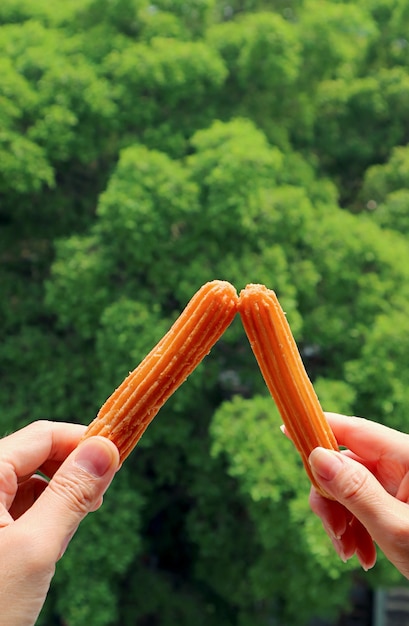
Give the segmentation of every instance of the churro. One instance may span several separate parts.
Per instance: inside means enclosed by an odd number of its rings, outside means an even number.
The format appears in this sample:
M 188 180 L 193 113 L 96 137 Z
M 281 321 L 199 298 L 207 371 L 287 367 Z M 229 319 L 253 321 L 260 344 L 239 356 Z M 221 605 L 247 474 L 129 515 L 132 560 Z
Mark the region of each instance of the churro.
M 287 432 L 300 454 L 305 468 L 313 485 L 322 493 L 312 474 L 308 461 L 308 457 L 314 448 L 319 446 L 335 450 L 339 449 L 334 435 L 326 419 L 315 391 L 306 371 L 286 317 L 274 292 L 268 289 L 264 285 L 250 284 L 241 291 L 238 305 L 244 328 L 264 379 L 280 413 Z
M 131 372 L 101 407 L 96 417 L 87 428 L 84 437 L 100 435 L 111 439 L 119 449 L 121 462 L 130 454 L 149 424 L 167 400 L 186 379 L 209 352 L 215 343 L 231 323 L 237 311 L 238 297 L 235 288 L 228 282 L 215 280 L 203 285 L 191 300 L 167 333 L 143 360 L 137 368 Z

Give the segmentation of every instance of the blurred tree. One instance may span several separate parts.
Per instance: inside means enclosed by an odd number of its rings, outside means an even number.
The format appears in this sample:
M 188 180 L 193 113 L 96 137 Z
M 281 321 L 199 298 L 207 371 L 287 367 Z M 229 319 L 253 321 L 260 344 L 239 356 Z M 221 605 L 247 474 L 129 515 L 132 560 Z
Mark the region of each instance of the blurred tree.
M 141 141 L 152 147 L 161 147 L 176 155 L 183 154 L 186 150 L 186 141 L 196 127 L 208 124 L 216 113 L 212 105 L 212 100 L 219 90 L 225 79 L 226 71 L 222 61 L 216 53 L 202 42 L 192 42 L 180 41 L 166 37 L 153 37 L 148 44 L 141 43 L 129 44 L 121 50 L 115 50 L 108 55 L 104 61 L 104 69 L 114 89 L 113 94 L 118 107 L 117 123 L 127 141 Z
M 322 2 L 315 0 L 307 0 L 304 4 L 298 24 L 301 35 L 299 39 L 302 44 L 302 72 L 299 80 L 309 88 L 324 80 L 343 78 L 347 80 L 360 75 L 364 72 L 368 62 L 368 55 L 373 43 L 378 41 L 379 35 L 378 28 L 366 5 L 358 3 L 327 2 L 323 11 Z
M 386 314 L 377 317 L 359 360 L 353 360 L 346 365 L 346 380 L 356 389 L 358 396 L 357 408 L 360 413 L 367 411 L 374 418 L 400 430 L 407 430 L 407 417 L 408 395 L 406 381 L 408 374 L 407 345 L 408 316 L 406 312 L 393 309 Z
M 393 149 L 387 163 L 375 165 L 367 169 L 359 196 L 362 211 L 367 211 L 373 220 L 383 227 L 392 229 L 406 235 L 409 231 L 408 209 L 409 205 L 409 191 L 407 187 L 409 178 L 409 151 L 408 146 L 400 146 Z
M 376 73 L 360 78 L 323 81 L 319 86 L 317 92 L 317 112 L 314 143 L 320 154 L 320 160 L 323 171 L 332 173 L 340 191 L 342 203 L 353 206 L 356 195 L 367 167 L 373 164 L 385 161 L 395 146 L 407 143 L 409 130 L 406 114 L 409 94 L 409 80 L 406 70 L 399 67 L 389 69 L 379 69 Z
M 236 115 L 249 117 L 265 130 L 272 141 L 283 147 L 288 146 L 288 131 L 289 121 L 300 115 L 300 105 L 297 101 L 297 81 L 301 64 L 300 43 L 296 29 L 279 14 L 272 12 L 257 12 L 240 16 L 235 20 L 213 25 L 207 32 L 206 38 L 211 48 L 217 50 L 223 59 L 228 70 L 225 88 L 220 99 L 220 109 L 223 116 L 228 117 Z

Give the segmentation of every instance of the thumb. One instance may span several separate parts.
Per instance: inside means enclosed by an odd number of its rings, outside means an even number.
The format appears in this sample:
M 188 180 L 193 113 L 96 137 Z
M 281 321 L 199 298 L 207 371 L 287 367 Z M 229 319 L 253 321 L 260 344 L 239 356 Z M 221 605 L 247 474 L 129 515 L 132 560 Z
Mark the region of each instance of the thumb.
M 43 554 L 43 558 L 55 561 L 62 555 L 79 524 L 88 513 L 96 510 L 102 502 L 102 498 L 119 466 L 119 454 L 115 445 L 107 439 L 102 437 L 91 437 L 83 442 L 70 454 L 50 481 L 47 487 L 35 503 L 20 520 L 36 533 L 37 543 L 37 549 L 46 551 L 48 558 Z
M 384 542 L 385 533 L 393 532 L 402 519 L 402 512 L 409 519 L 409 511 L 406 505 L 398 501 L 385 490 L 375 477 L 365 466 L 349 457 L 338 452 L 317 447 L 310 455 L 309 460 L 313 474 L 317 481 L 328 494 L 347 508 L 365 527 L 374 540 L 381 546 Z M 400 510 L 405 506 L 405 511 Z

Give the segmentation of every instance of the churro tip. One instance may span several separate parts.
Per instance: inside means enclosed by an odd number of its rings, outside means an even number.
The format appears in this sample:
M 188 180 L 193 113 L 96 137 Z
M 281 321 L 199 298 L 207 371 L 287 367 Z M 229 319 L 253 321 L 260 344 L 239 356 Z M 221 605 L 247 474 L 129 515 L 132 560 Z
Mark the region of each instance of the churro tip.
M 236 288 L 229 281 L 218 279 L 213 280 L 209 281 L 202 286 L 197 293 L 201 293 L 213 291 L 214 293 L 218 292 L 222 292 L 226 295 L 231 297 L 233 301 L 238 302 L 239 297 Z
M 271 289 L 267 288 L 264 284 L 256 283 L 248 283 L 240 292 L 240 298 L 244 298 L 253 294 L 270 294 L 275 293 Z

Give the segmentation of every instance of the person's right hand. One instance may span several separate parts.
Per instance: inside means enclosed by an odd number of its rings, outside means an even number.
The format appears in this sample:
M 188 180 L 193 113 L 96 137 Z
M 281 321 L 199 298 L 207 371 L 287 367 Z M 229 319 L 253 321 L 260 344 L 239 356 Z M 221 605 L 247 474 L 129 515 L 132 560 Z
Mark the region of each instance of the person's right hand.
M 103 496 L 119 466 L 119 452 L 112 442 L 102 437 L 91 437 L 80 442 L 86 427 L 81 425 L 41 421 L 32 424 L 0 440 L 0 626 L 33 626 L 43 605 L 58 560 L 63 554 L 82 519 L 101 505 Z M 37 471 L 51 479 L 46 481 Z
M 339 445 L 347 449 L 337 452 L 316 448 L 310 455 L 310 464 L 316 480 L 334 500 L 324 499 L 313 487 L 310 496 L 310 504 L 313 511 L 319 516 L 339 555 L 345 560 L 356 554 L 365 570 L 375 565 L 376 557 L 375 542 L 387 557 L 403 575 L 409 578 L 409 436 L 371 421 L 360 418 L 327 413 L 327 417 Z

